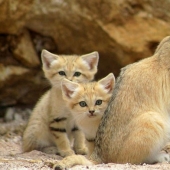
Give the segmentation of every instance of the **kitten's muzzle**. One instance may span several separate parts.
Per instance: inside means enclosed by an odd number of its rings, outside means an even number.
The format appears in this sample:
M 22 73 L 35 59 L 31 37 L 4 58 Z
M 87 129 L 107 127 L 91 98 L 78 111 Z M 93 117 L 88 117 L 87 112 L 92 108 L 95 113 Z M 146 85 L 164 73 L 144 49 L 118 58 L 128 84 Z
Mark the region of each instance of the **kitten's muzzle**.
M 96 111 L 92 110 L 91 110 L 89 111 L 90 115 L 88 116 L 95 116 L 94 113 Z

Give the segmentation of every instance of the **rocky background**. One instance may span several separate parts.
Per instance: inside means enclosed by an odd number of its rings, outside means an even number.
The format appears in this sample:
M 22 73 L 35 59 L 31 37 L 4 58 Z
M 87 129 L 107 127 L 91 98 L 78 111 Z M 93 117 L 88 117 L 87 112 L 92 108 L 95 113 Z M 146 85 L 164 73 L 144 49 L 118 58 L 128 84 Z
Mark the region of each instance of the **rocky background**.
M 19 148 L 21 140 L 21 136 L 27 120 L 31 112 L 31 109 L 42 94 L 49 88 L 49 84 L 45 78 L 41 70 L 41 63 L 40 56 L 42 48 L 57 54 L 84 54 L 94 51 L 98 51 L 100 55 L 99 67 L 99 71 L 96 77 L 97 79 L 107 75 L 109 72 L 113 72 L 116 76 L 120 73 L 120 68 L 128 64 L 149 56 L 153 54 L 155 49 L 158 44 L 165 36 L 170 35 L 170 0 L 89 0 L 22 0 L 0 0 L 0 118 L 1 127 L 0 128 L 1 141 L 0 168 L 7 164 L 13 166 L 10 164 L 14 157 L 9 157 L 21 152 Z M 23 160 L 28 163 L 29 155 L 25 158 L 20 159 L 20 155 L 15 157 L 15 160 Z M 43 157 L 39 166 L 46 167 L 46 164 L 42 164 Z M 8 161 L 4 155 L 9 156 Z M 127 169 L 132 166 L 127 165 Z M 11 139 L 14 142 L 10 143 Z
M 40 54 L 42 49 L 46 49 L 54 53 L 61 54 L 85 54 L 96 50 L 100 53 L 99 71 L 96 78 L 100 78 L 112 71 L 116 76 L 119 74 L 120 68 L 128 64 L 152 55 L 157 45 L 161 39 L 170 34 L 170 0 L 160 0 L 158 1 L 152 0 L 92 0 L 88 1 L 84 0 L 46 0 L 42 1 L 36 0 L 0 0 L 0 89 L 0 114 L 3 115 L 7 107 L 20 106 L 33 106 L 42 93 L 49 87 L 49 83 L 45 79 L 41 70 L 41 65 Z

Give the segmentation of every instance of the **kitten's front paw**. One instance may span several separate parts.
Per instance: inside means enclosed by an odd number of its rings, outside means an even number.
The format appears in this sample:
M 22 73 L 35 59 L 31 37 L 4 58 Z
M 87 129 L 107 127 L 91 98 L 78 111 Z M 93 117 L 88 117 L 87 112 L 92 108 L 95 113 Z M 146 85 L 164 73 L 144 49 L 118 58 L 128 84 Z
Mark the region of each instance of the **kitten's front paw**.
M 76 154 L 85 155 L 88 153 L 88 148 L 86 147 L 82 147 L 84 148 L 75 148 L 75 150 Z
M 58 154 L 63 157 L 74 155 L 75 155 L 74 151 L 72 150 L 63 150 L 58 153 L 55 154 Z

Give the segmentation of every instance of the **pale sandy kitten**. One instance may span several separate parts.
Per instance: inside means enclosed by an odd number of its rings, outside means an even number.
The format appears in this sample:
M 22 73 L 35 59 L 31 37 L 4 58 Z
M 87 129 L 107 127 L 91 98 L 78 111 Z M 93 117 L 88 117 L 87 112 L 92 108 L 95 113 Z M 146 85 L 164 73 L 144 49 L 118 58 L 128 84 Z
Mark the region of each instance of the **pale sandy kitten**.
M 43 65 L 43 70 L 47 79 L 51 82 L 52 88 L 44 94 L 38 102 L 33 111 L 25 131 L 23 135 L 23 151 L 40 150 L 44 150 L 51 146 L 56 146 L 58 150 L 58 154 L 62 156 L 66 156 L 74 154 L 74 152 L 71 147 L 69 138 L 73 133 L 74 139 L 74 149 L 76 153 L 81 154 L 86 154 L 86 148 L 84 144 L 84 140 L 82 132 L 77 130 L 73 123 L 71 115 L 69 109 L 67 109 L 65 102 L 62 97 L 61 86 L 61 81 L 65 78 L 72 81 L 79 82 L 88 82 L 92 80 L 97 71 L 97 67 L 99 58 L 97 51 L 92 53 L 80 56 L 74 55 L 56 55 L 49 52 L 43 49 L 41 56 Z
M 105 113 L 103 116 L 96 135 L 94 150 L 89 159 L 87 159 L 81 155 L 75 155 L 73 159 L 69 157 L 57 163 L 53 166 L 58 170 L 66 167 L 70 167 L 77 164 L 82 164 L 86 165 L 104 163 L 128 163 L 135 164 L 148 163 L 150 164 L 158 162 L 169 162 L 170 158 L 169 154 L 161 150 L 170 140 L 170 35 L 161 41 L 154 55 L 150 57 L 129 65 L 123 68 L 116 82 L 111 100 Z
M 65 78 L 62 82 L 62 89 L 63 97 L 72 113 L 73 116 L 75 120 L 75 122 L 78 127 L 85 135 L 86 140 L 88 148 L 88 157 L 90 156 L 94 149 L 94 143 L 99 124 L 100 124 L 101 119 L 108 105 L 110 98 L 111 98 L 115 80 L 113 73 L 111 73 L 102 79 L 96 82 L 82 83 L 78 83 L 72 82 L 66 79 Z M 81 155 L 71 155 L 58 162 L 54 167 L 58 170 L 60 169 L 69 168 L 75 165 L 83 164 L 88 164 L 86 165 L 92 164 L 91 162 L 87 163 L 87 159 Z
M 108 105 L 108 103 L 112 94 L 113 89 L 115 80 L 113 73 L 110 73 L 110 74 L 97 82 L 81 83 L 77 83 L 64 79 L 62 82 L 62 90 L 63 98 L 66 102 L 69 108 L 78 127 L 85 135 L 86 140 L 89 152 L 88 151 L 88 155 L 90 155 L 94 148 L 94 142 L 96 135 L 97 130 L 101 119 Z

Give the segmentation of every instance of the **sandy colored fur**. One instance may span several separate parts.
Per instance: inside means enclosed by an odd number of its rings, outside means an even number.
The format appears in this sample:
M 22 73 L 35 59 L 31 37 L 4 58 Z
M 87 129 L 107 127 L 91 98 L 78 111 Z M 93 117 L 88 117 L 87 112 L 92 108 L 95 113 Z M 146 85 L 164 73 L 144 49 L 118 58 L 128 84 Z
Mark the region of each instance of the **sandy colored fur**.
M 170 105 L 169 107 L 170 89 L 170 75 L 168 63 L 170 60 L 170 56 L 168 58 L 165 54 L 161 57 L 158 50 L 153 56 L 123 68 L 116 84 L 112 99 L 100 126 L 97 135 L 95 150 L 91 158 L 93 160 L 97 155 L 102 162 L 106 163 L 110 162 L 121 163 L 127 163 L 127 162 L 136 164 L 146 162 L 153 163 L 156 159 L 154 161 L 154 156 L 156 157 L 169 139 L 170 129 L 169 123 L 170 117 L 169 113 Z M 169 47 L 168 49 L 170 54 L 170 39 L 168 42 Z M 160 44 L 164 49 L 164 45 Z M 108 150 L 108 152 L 104 151 Z
M 89 152 L 90 154 L 93 150 L 94 144 L 94 138 L 95 140 L 97 130 L 102 117 L 107 107 L 112 94 L 115 79 L 113 74 L 111 72 L 110 74 L 101 80 L 96 82 L 82 83 L 77 83 L 69 81 L 65 79 L 62 83 L 62 90 L 63 98 L 68 106 L 68 107 L 72 113 L 73 118 L 75 121 L 78 127 L 85 135 L 86 140 L 88 144 Z M 80 102 L 83 102 L 82 101 L 86 103 L 86 107 L 81 107 Z M 103 101 L 99 105 L 95 103 L 99 100 Z M 93 111 L 93 113 L 92 114 L 89 112 Z
M 25 131 L 23 135 L 23 152 L 34 150 L 35 149 L 44 151 L 44 149 L 48 151 L 47 147 L 55 146 L 57 150 L 54 150 L 54 153 L 58 153 L 62 156 L 66 156 L 74 154 L 74 152 L 81 154 L 86 154 L 87 150 L 84 143 L 82 132 L 78 131 L 75 134 L 73 130 L 75 125 L 69 109 L 66 106 L 65 102 L 62 97 L 61 86 L 61 81 L 65 78 L 77 82 L 87 82 L 93 80 L 94 76 L 97 71 L 98 57 L 98 53 L 94 52 L 86 55 L 79 56 L 73 55 L 68 56 L 62 55 L 60 56 L 50 53 L 44 49 L 42 53 L 43 70 L 46 77 L 51 83 L 52 87 L 49 91 L 45 93 L 37 103 L 32 113 Z M 71 147 L 71 140 L 73 136 L 75 138 L 74 147 L 74 151 Z M 74 76 L 74 72 L 81 72 L 81 76 Z M 64 71 L 65 75 L 60 75 L 59 72 Z
M 108 105 L 108 103 L 112 94 L 113 89 L 115 80 L 114 76 L 111 72 L 110 74 L 101 80 L 97 82 L 81 83 L 77 83 L 66 80 L 63 80 L 62 85 L 62 89 L 63 97 L 72 113 L 73 117 L 74 118 L 78 128 L 81 129 L 85 136 L 88 149 L 88 157 L 90 156 L 94 149 L 94 142 L 96 135 L 96 133 L 102 117 Z M 81 164 L 84 165 L 92 165 L 94 162 L 89 161 L 86 157 L 78 155 L 73 155 L 65 158 L 60 162 L 58 162 L 53 166 L 61 169 L 68 168 L 72 167 L 72 166 Z M 80 106 L 79 102 L 80 102 L 82 101 L 86 102 L 87 106 L 83 107 Z M 101 105 L 97 105 L 95 104 L 98 99 L 102 100 L 102 104 Z M 90 110 L 94 110 L 93 117 L 90 113 Z
M 170 114 L 169 116 L 170 108 L 170 37 L 167 37 L 161 41 L 154 55 L 150 57 L 124 67 L 116 81 L 116 83 L 110 103 L 102 119 L 97 132 L 94 151 L 88 159 L 84 157 L 82 164 L 88 164 L 90 159 L 92 163 L 98 164 L 96 163 L 130 163 L 135 164 L 146 163 L 165 162 L 170 161 L 169 154 L 160 151 L 170 139 Z M 62 168 L 62 160 L 58 165 Z M 67 167 L 67 163 L 63 161 L 65 167 Z

